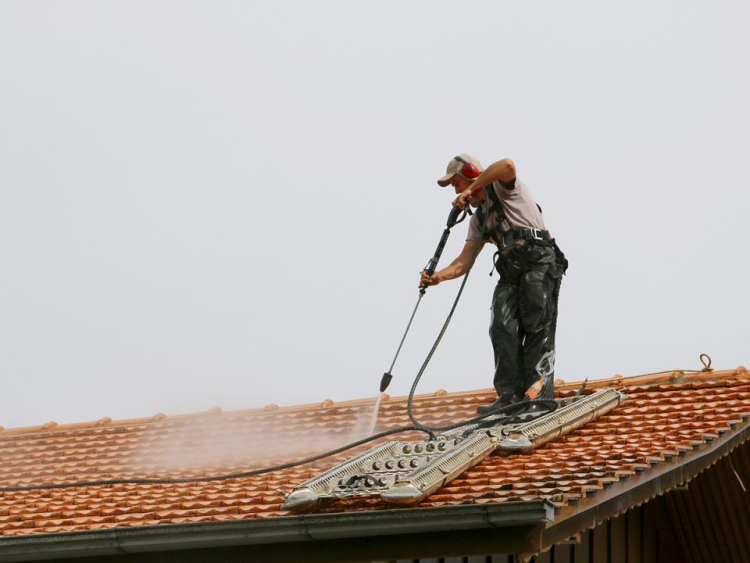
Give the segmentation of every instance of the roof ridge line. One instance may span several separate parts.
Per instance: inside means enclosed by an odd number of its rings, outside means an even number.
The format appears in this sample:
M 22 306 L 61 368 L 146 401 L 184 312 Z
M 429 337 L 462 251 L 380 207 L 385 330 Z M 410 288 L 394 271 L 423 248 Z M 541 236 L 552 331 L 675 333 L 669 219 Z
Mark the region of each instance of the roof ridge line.
M 287 406 L 279 406 L 273 403 L 262 407 L 224 411 L 218 407 L 203 411 L 174 415 L 160 413 L 150 416 L 116 420 L 106 417 L 93 421 L 59 424 L 53 421 L 38 425 L 6 429 L 0 426 L 0 438 L 30 434 L 49 434 L 61 432 L 92 429 L 99 427 L 117 427 L 147 424 L 164 420 L 174 421 L 199 418 L 223 413 L 228 414 L 275 412 L 295 412 L 320 408 L 342 408 L 363 406 L 373 401 L 376 397 L 369 397 L 338 402 L 327 399 L 321 402 Z M 720 370 L 707 369 L 701 370 L 668 370 L 632 376 L 624 376 L 617 374 L 611 378 L 591 380 L 587 381 L 587 388 L 596 389 L 611 386 L 619 387 L 702 381 L 718 381 L 735 377 L 750 378 L 750 373 L 746 367 L 739 365 L 736 369 Z M 413 396 L 417 400 L 438 397 L 444 398 L 476 396 L 494 392 L 493 387 L 484 389 L 449 392 L 443 389 Z M 556 392 L 579 389 L 583 381 L 566 382 L 559 378 L 555 383 Z M 407 401 L 408 395 L 393 397 L 385 393 L 381 393 L 381 402 L 397 403 Z

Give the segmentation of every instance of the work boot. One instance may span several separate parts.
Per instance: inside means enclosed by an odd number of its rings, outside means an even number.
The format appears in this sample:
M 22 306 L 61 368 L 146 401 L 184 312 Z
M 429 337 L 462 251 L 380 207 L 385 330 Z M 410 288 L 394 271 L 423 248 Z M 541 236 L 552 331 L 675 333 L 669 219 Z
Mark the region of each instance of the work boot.
M 484 406 L 480 406 L 476 409 L 478 414 L 486 414 L 494 411 L 514 403 L 520 402 L 519 398 L 512 394 L 504 394 L 489 405 Z
M 526 414 L 538 414 L 542 415 L 547 413 L 552 412 L 552 409 L 545 405 L 541 405 L 536 401 L 530 401 L 527 406 L 523 412 Z

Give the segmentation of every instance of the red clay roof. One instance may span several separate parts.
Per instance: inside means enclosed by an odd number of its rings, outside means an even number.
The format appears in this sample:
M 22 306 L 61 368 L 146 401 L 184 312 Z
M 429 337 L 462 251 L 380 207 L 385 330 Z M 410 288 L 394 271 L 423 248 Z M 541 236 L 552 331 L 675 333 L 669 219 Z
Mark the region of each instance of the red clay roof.
M 219 409 L 191 415 L 116 421 L 108 419 L 87 423 L 0 430 L 0 487 L 139 477 L 178 477 L 224 474 L 296 459 L 367 435 L 373 399 L 341 403 L 330 402 L 286 408 L 271 405 L 264 408 L 223 413 Z M 664 461 L 734 429 L 750 416 L 750 373 L 743 366 L 731 371 L 672 372 L 589 382 L 588 391 L 613 386 L 626 390 L 629 399 L 609 414 L 527 455 L 491 456 L 422 502 L 421 507 L 547 499 L 562 509 L 635 472 L 647 472 Z M 191 522 L 208 522 L 268 518 L 289 514 L 280 510 L 284 492 L 354 454 L 350 451 L 319 462 L 259 476 L 231 480 L 185 484 L 138 485 L 130 484 L 0 493 L 0 535 L 11 536 Z M 438 392 L 415 398 L 415 415 L 425 424 L 440 425 L 471 417 L 477 405 L 493 400 L 493 390 L 455 393 Z M 382 396 L 376 431 L 408 424 L 404 399 Z M 326 512 L 376 510 L 386 507 L 379 501 L 339 502 Z M 571 396 L 581 384 L 558 384 L 558 396 Z

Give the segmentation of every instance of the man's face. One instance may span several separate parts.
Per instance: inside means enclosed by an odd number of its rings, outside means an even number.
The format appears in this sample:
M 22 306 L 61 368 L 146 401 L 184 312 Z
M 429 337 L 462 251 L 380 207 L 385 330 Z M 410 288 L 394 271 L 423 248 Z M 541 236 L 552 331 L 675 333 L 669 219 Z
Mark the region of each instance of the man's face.
M 453 187 L 457 196 L 471 185 L 472 181 L 456 173 L 451 179 L 450 183 Z M 480 206 L 484 200 L 484 193 L 480 191 L 480 193 L 472 197 L 468 204 L 475 208 Z
M 455 193 L 458 195 L 467 188 L 468 188 L 471 183 L 471 181 L 464 177 L 458 174 L 455 174 L 450 181 L 451 186 L 454 187 Z

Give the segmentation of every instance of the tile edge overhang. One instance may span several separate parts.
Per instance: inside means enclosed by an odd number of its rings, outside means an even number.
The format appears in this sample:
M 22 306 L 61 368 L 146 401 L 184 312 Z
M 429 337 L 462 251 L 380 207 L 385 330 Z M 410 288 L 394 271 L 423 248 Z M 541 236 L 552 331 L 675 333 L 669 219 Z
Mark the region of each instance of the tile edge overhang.
M 673 456 L 671 460 L 660 461 L 654 466 L 626 478 L 622 478 L 605 489 L 596 492 L 573 505 L 569 504 L 557 510 L 555 520 L 547 525 L 542 537 L 543 550 L 578 533 L 593 528 L 600 523 L 665 493 L 680 485 L 687 483 L 744 443 L 750 440 L 750 415 L 743 415 L 743 422 L 733 429 L 729 429 L 721 435 L 706 440 L 692 450 Z
M 25 536 L 0 537 L 0 562 L 137 553 L 245 545 L 273 544 L 408 534 L 424 534 L 447 530 L 488 530 L 507 527 L 545 525 L 552 523 L 555 517 L 555 505 L 544 499 L 528 501 L 478 504 L 435 508 L 403 509 L 293 516 L 214 523 L 174 524 Z

